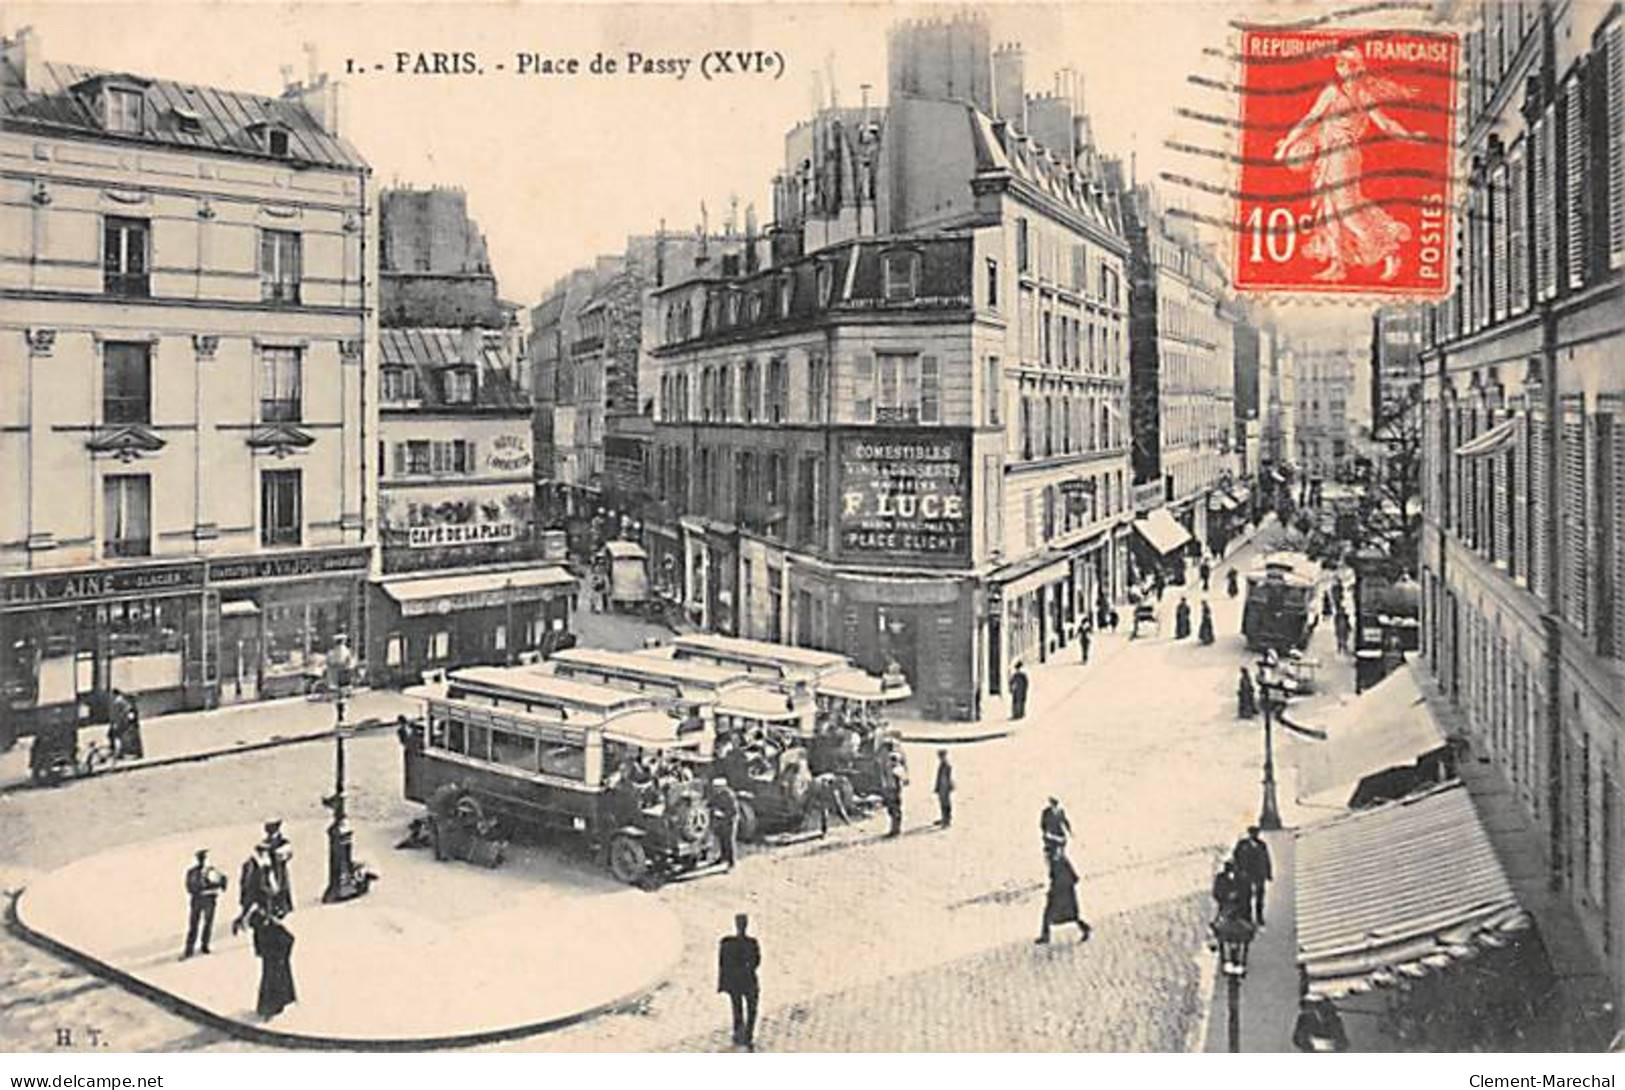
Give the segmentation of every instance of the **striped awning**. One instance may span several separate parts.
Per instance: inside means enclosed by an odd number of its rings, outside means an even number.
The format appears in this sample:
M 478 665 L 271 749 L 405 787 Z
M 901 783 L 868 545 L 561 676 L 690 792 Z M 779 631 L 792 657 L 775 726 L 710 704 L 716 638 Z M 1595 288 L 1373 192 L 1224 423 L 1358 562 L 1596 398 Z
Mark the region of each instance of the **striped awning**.
M 1515 440 L 1519 419 L 1515 417 L 1504 421 L 1469 441 L 1457 447 L 1455 453 L 1464 457 L 1472 457 L 1487 456 L 1502 451 Z
M 1393 984 L 1403 977 L 1420 977 L 1476 955 L 1482 948 L 1501 946 L 1530 925 L 1463 786 L 1457 784 L 1308 827 L 1298 834 L 1295 870 L 1299 960 L 1313 994 L 1339 997 Z

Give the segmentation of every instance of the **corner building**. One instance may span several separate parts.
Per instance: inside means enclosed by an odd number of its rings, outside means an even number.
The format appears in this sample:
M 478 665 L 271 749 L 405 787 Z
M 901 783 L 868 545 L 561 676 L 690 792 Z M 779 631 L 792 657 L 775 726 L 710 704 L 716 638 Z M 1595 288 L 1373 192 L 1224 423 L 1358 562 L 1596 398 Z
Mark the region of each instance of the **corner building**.
M 365 580 L 373 552 L 369 512 L 376 408 L 367 391 L 372 368 L 375 237 L 370 216 L 368 166 L 337 132 L 338 87 L 319 76 L 270 97 L 48 63 L 29 31 L 0 42 L 0 216 L 0 714 L 6 739 L 46 722 L 98 717 L 107 690 L 124 689 L 149 713 L 301 692 L 341 632 L 363 648 Z

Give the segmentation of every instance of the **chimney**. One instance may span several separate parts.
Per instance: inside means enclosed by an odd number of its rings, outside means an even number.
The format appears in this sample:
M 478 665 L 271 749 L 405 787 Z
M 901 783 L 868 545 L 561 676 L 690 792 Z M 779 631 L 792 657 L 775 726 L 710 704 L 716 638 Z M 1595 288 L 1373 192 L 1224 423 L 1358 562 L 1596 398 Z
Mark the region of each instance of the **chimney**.
M 25 26 L 18 29 L 13 37 L 0 37 L 0 57 L 5 63 L 5 70 L 0 72 L 0 87 L 18 86 L 16 81 L 20 81 L 20 89 L 27 91 L 40 91 L 45 87 L 43 50 L 31 26 Z
M 283 100 L 295 103 L 303 107 L 326 133 L 333 136 L 339 136 L 341 127 L 340 104 L 340 84 L 328 75 L 315 71 L 315 54 L 313 49 L 308 49 L 307 53 L 311 64 L 311 72 L 308 79 L 303 83 L 291 81 L 292 66 L 282 66 L 286 87 L 282 96 Z
M 1019 44 L 1007 43 L 994 50 L 992 56 L 994 117 L 1014 124 L 1019 131 L 1027 132 L 1025 84 L 1024 51 Z

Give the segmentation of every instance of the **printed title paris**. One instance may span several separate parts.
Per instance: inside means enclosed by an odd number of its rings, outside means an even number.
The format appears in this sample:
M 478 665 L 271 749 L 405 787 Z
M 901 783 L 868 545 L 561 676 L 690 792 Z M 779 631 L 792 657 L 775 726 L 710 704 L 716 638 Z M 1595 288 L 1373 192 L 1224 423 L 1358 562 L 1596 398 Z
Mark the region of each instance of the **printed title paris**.
M 395 51 L 390 62 L 370 62 L 352 57 L 345 59 L 345 74 L 358 76 L 378 73 L 401 76 L 480 76 L 491 72 L 523 76 L 664 76 L 681 81 L 695 70 L 706 80 L 742 76 L 781 78 L 786 67 L 783 55 L 776 51 L 756 49 L 715 49 L 698 57 L 674 55 L 655 55 L 631 49 L 619 54 L 598 51 L 589 58 L 570 54 L 552 54 L 541 52 L 518 52 L 488 64 L 478 51 Z

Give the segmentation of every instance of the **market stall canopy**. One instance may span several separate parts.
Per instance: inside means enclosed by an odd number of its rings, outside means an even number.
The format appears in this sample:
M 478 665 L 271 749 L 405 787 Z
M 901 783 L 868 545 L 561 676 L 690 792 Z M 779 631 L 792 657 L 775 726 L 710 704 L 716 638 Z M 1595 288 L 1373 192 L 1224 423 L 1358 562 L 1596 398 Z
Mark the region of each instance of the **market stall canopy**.
M 1471 440 L 1457 447 L 1455 453 L 1464 457 L 1475 457 L 1492 455 L 1503 450 L 1515 440 L 1519 419 L 1515 417 L 1498 424 Z
M 1458 784 L 1311 826 L 1296 834 L 1296 900 L 1299 966 L 1307 973 L 1310 993 L 1338 998 L 1418 977 L 1474 956 L 1483 948 L 1502 946 L 1531 923 L 1520 906 L 1464 786 Z
M 1153 549 L 1163 555 L 1171 554 L 1191 541 L 1191 534 L 1164 508 L 1153 509 L 1144 519 L 1135 519 L 1134 528 Z
M 384 593 L 400 605 L 403 616 L 413 616 L 467 609 L 500 607 L 510 603 L 532 601 L 549 596 L 553 592 L 575 590 L 576 582 L 567 569 L 556 565 L 523 569 L 385 581 L 380 585 Z
M 1409 666 L 1398 669 L 1358 697 L 1316 719 L 1315 726 L 1327 732 L 1328 740 L 1300 750 L 1298 793 L 1299 802 L 1341 808 L 1348 805 L 1359 784 L 1369 776 L 1402 767 L 1415 767 L 1419 759 L 1448 745 L 1423 695 Z

